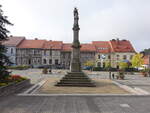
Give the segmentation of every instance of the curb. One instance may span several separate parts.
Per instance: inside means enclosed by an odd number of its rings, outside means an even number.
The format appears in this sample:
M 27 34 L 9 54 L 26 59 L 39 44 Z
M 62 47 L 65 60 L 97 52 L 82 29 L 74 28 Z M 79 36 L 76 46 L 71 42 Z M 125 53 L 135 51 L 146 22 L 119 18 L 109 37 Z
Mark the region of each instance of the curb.
M 32 94 L 37 91 L 41 86 L 42 88 L 42 86 L 46 81 L 47 80 L 42 80 L 42 81 L 36 84 L 30 88 L 26 91 L 22 93 L 21 93 L 17 95 L 27 95 Z
M 149 97 L 150 95 L 144 95 L 140 94 L 142 95 L 130 94 L 18 94 L 18 96 L 68 96 L 66 97 L 75 96 L 80 96 L 78 97 L 83 96 L 93 96 L 106 97 L 142 97 L 140 96 L 144 97 L 148 97 L 147 96 Z
M 142 95 L 149 95 L 150 93 L 140 88 L 135 87 L 133 88 L 126 85 L 121 84 L 115 81 L 112 81 L 113 83 L 117 85 L 121 88 L 122 88 L 127 91 L 131 93 L 131 94 Z

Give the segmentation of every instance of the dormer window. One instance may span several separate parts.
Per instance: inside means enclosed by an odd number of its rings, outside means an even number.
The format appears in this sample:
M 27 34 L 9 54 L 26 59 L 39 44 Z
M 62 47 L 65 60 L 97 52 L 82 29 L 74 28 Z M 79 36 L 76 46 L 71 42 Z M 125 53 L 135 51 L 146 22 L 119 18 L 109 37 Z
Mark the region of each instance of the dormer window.
M 102 48 L 100 47 L 97 49 L 102 50 L 107 50 L 109 48 Z

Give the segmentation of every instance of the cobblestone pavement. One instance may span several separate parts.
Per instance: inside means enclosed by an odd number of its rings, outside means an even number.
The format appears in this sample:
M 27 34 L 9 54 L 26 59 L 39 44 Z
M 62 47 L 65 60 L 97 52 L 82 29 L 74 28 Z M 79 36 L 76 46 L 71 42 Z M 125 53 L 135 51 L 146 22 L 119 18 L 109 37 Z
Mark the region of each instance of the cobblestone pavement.
M 120 83 L 121 84 L 127 85 L 133 88 L 136 88 L 134 87 L 142 89 L 150 93 L 150 77 L 144 77 L 141 75 L 138 74 L 134 75 L 127 75 L 125 76 L 125 80 L 114 80 Z
M 40 81 L 45 78 L 50 77 L 60 77 L 64 76 L 67 72 L 69 70 L 54 70 L 53 68 L 52 73 L 53 74 L 42 74 L 42 69 L 29 69 L 27 70 L 11 70 L 12 72 L 12 74 L 18 74 L 26 77 L 31 79 L 31 83 L 35 84 L 36 83 Z M 116 81 L 120 83 L 121 84 L 127 85 L 133 88 L 135 87 L 140 88 L 149 92 L 150 92 L 150 77 L 142 77 L 144 76 L 137 74 L 133 75 L 127 74 L 129 75 L 125 75 L 125 80 L 119 80 L 113 79 Z M 97 72 L 85 71 L 85 73 L 87 73 L 89 77 L 94 78 L 110 79 L 109 78 L 109 73 L 107 72 Z M 115 73 L 114 73 L 115 75 L 117 74 Z
M 29 69 L 25 70 L 9 70 L 12 71 L 12 74 L 15 74 L 23 76 L 31 79 L 31 83 L 35 84 L 36 83 L 40 81 L 44 78 L 53 76 L 54 77 L 62 77 L 63 75 L 61 72 L 60 74 L 58 70 L 53 70 L 53 73 L 51 74 L 42 74 L 42 69 Z
M 48 77 L 61 77 L 65 75 L 69 70 L 52 70 L 52 74 L 42 74 L 42 69 L 30 69 L 26 70 L 9 70 L 12 71 L 12 74 L 16 74 L 24 76 L 31 79 L 31 83 L 35 84 L 36 83 L 40 81 L 41 81 L 41 79 Z M 85 73 L 86 73 L 90 76 L 88 77 L 95 78 L 100 78 L 107 79 L 108 77 L 108 72 L 95 72 L 85 71 Z
M 150 97 L 148 96 L 101 96 L 11 96 L 7 97 L 0 97 L 0 113 L 150 113 L 150 106 L 149 108 L 150 102 Z
M 4 97 L 0 97 L 0 113 L 150 113 L 150 106 L 149 108 L 150 102 L 150 96 L 135 96 L 137 95 L 127 96 L 113 96 L 109 95 L 101 96 L 56 96 L 36 96 L 23 96 L 11 95 Z M 39 81 L 44 78 L 53 76 L 54 77 L 62 77 L 66 72 L 67 71 L 53 70 L 53 74 L 49 74 L 45 75 L 41 74 L 42 70 L 36 69 L 28 69 L 30 70 L 19 71 L 15 70 L 15 72 L 13 69 L 13 74 L 19 74 L 24 76 L 30 78 L 33 84 L 38 82 Z M 139 87 L 148 91 L 150 91 L 150 77 L 143 77 L 139 75 L 126 75 L 124 80 L 114 80 L 122 84 L 124 84 L 133 87 Z M 109 74 L 108 72 L 88 72 L 89 76 L 92 78 L 106 78 L 107 80 Z

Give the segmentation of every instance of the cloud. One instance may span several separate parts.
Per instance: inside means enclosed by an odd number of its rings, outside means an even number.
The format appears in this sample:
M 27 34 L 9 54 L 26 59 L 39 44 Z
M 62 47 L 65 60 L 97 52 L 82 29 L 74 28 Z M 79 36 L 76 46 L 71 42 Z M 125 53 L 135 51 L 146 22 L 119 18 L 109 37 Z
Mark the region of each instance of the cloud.
M 33 38 L 37 37 L 42 39 L 45 38 L 49 40 L 62 40 L 65 42 L 72 42 L 72 36 L 73 30 L 72 32 L 73 18 L 73 10 L 74 6 L 77 6 L 79 10 L 80 22 L 79 20 L 81 30 L 80 31 L 80 38 L 81 42 L 89 42 L 95 40 L 111 40 L 112 38 L 116 38 L 127 39 L 131 41 L 136 50 L 141 50 L 145 48 L 149 48 L 150 42 L 149 43 L 150 29 L 150 18 L 149 14 L 150 8 L 150 1 L 148 0 L 91 0 L 34 0 L 2 0 L 3 9 L 5 13 L 9 18 L 15 25 L 12 27 L 8 27 L 13 35 L 22 35 L 28 38 Z

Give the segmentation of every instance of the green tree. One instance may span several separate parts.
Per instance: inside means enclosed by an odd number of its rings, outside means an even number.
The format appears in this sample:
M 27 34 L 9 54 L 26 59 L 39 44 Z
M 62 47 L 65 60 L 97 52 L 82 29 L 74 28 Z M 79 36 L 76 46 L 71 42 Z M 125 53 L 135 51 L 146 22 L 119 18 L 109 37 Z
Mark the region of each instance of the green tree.
M 89 66 L 93 67 L 95 65 L 94 61 L 90 60 L 88 62 L 87 60 L 84 64 L 84 66 Z
M 144 49 L 144 51 L 139 52 L 145 54 L 145 55 L 150 54 L 150 48 L 146 49 Z
M 124 70 L 129 67 L 127 62 L 119 62 L 119 67 L 123 70 Z
M 110 61 L 106 61 L 105 63 L 105 67 L 109 69 L 110 67 L 111 69 L 111 65 Z
M 132 67 L 136 67 L 137 68 L 142 66 L 144 62 L 143 57 L 142 59 L 143 55 L 139 53 L 138 53 L 134 55 L 131 61 L 132 65 Z
M 2 7 L 0 4 L 0 81 L 6 80 L 4 79 L 7 78 L 9 75 L 9 73 L 6 68 L 6 65 L 10 64 L 10 62 L 8 58 L 5 54 L 6 50 L 7 51 L 4 45 L 2 45 L 2 42 L 7 40 L 7 36 L 8 38 L 7 34 L 10 32 L 6 29 L 6 25 L 12 25 L 7 19 L 7 17 L 3 15 L 3 12 L 1 8 Z

